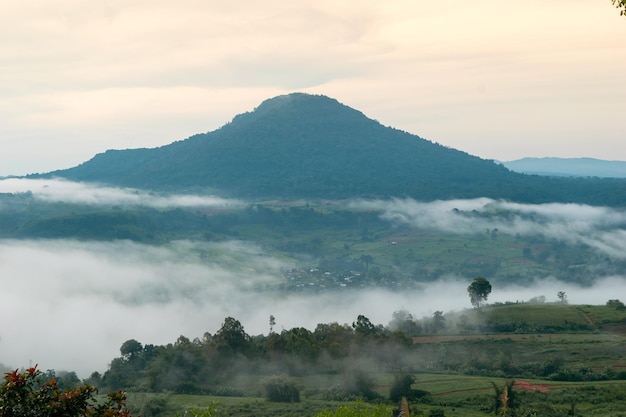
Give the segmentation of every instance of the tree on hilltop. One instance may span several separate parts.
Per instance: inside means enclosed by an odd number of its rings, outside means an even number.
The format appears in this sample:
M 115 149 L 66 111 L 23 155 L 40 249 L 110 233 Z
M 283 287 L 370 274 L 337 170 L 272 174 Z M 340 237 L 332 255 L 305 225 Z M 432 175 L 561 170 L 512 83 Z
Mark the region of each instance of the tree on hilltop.
M 469 294 L 471 303 L 475 308 L 479 308 L 482 302 L 487 300 L 488 296 L 492 292 L 492 287 L 488 280 L 482 277 L 476 277 L 467 289 Z

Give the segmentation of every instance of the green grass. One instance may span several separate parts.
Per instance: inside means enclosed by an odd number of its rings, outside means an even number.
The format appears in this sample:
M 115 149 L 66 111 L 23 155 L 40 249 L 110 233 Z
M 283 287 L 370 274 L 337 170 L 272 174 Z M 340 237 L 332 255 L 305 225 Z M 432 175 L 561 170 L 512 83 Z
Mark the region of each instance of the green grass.
M 616 309 L 615 307 L 603 306 L 581 305 L 576 307 L 577 309 L 586 314 L 598 325 L 611 324 L 626 324 L 626 309 L 624 310 Z
M 509 305 L 496 306 L 488 309 L 485 314 L 487 319 L 495 324 L 499 324 L 513 322 L 525 322 L 533 324 L 548 326 L 564 326 L 568 324 L 574 324 L 587 325 L 588 323 L 580 314 L 576 309 L 564 304 L 511 304 Z
M 513 388 L 522 409 L 549 410 L 563 414 L 537 414 L 541 415 L 566 415 L 573 402 L 580 415 L 591 416 L 619 416 L 626 408 L 626 381 L 574 383 L 519 379 L 517 383 L 526 383 Z M 152 399 L 160 398 L 165 400 L 167 408 L 161 415 L 170 416 L 192 410 L 202 410 L 209 407 L 216 408 L 221 416 L 255 417 L 308 416 L 312 417 L 325 410 L 335 410 L 342 406 L 354 406 L 354 401 L 328 401 L 303 396 L 302 401 L 298 403 L 271 403 L 260 397 L 251 396 L 243 397 L 224 397 L 195 395 L 130 393 L 129 404 L 134 410 L 140 410 L 144 404 Z M 410 405 L 414 416 L 427 415 L 429 410 L 437 408 L 444 410 L 446 416 L 457 416 L 480 417 L 494 415 L 491 409 L 494 399 L 494 384 L 501 389 L 508 380 L 501 378 L 464 376 L 460 375 L 418 373 L 414 388 L 429 391 L 432 395 L 428 403 L 412 402 Z M 307 384 L 314 382 L 305 378 L 300 380 L 306 391 L 313 388 Z M 380 382 L 388 382 L 393 375 L 387 374 L 379 374 Z M 547 392 L 540 391 L 539 386 Z

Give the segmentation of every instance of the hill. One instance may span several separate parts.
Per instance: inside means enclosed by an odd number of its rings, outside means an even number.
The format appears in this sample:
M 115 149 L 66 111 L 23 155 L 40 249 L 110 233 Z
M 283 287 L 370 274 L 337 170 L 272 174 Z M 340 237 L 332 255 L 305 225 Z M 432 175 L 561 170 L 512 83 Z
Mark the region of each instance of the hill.
M 591 177 L 614 178 L 626 178 L 626 161 L 610 161 L 591 158 L 565 158 L 547 157 L 545 158 L 524 158 L 512 161 L 501 163 L 507 168 L 513 171 L 521 173 L 541 175 L 569 177 Z
M 211 189 L 226 195 L 251 198 L 266 197 L 292 198 L 411 197 L 420 200 L 485 197 L 535 203 L 550 202 L 573 202 L 614 205 L 626 203 L 626 181 L 590 179 L 580 180 L 528 176 L 512 172 L 500 165 L 383 125 L 359 112 L 328 97 L 296 93 L 266 100 L 253 111 L 236 116 L 230 123 L 215 131 L 197 135 L 159 148 L 145 149 L 110 150 L 76 167 L 42 175 L 148 189 L 174 190 Z

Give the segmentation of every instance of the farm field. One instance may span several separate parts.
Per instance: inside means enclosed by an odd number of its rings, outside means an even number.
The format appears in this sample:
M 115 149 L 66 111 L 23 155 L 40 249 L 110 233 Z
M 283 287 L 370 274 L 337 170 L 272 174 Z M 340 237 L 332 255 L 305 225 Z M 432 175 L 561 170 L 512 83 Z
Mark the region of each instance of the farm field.
M 439 334 L 413 336 L 411 348 L 395 361 L 378 362 L 373 356 L 356 358 L 348 365 L 349 359 L 333 371 L 323 365 L 317 368 L 300 368 L 292 373 L 282 375 L 297 387 L 300 394 L 299 401 L 282 403 L 269 401 L 264 394 L 264 387 L 270 375 L 266 373 L 242 372 L 222 382 L 234 396 L 130 392 L 130 405 L 144 417 L 183 415 L 204 410 L 208 415 L 253 417 L 312 416 L 346 407 L 362 415 L 378 416 L 375 407 L 383 405 L 391 410 L 399 405 L 390 399 L 397 378 L 403 375 L 412 377 L 411 389 L 415 396 L 408 401 L 413 416 L 492 416 L 506 386 L 510 409 L 503 415 L 500 402 L 498 415 L 517 416 L 626 416 L 626 335 L 623 310 L 608 306 L 553 304 L 511 304 L 486 307 L 462 312 L 469 320 L 503 323 L 524 321 L 524 328 L 544 328 L 549 325 L 554 331 L 547 333 L 508 333 L 502 332 L 454 334 L 452 326 Z M 365 375 L 373 393 L 367 399 L 359 396 L 332 398 L 337 389 L 353 380 L 356 375 Z M 447 315 L 447 320 L 454 320 L 459 313 Z M 577 331 L 566 330 L 573 324 Z

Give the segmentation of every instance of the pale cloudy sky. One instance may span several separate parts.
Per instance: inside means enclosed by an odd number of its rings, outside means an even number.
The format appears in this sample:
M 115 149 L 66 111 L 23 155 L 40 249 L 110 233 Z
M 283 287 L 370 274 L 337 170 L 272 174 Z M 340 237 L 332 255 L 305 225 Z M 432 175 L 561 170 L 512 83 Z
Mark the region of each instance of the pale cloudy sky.
M 0 0 L 0 175 L 41 172 L 74 166 L 107 149 L 159 146 L 220 127 L 238 113 L 250 111 L 266 98 L 295 91 L 329 95 L 385 124 L 488 159 L 509 160 L 527 156 L 592 157 L 626 161 L 626 125 L 623 120 L 626 101 L 626 20 L 609 1 L 555 0 L 444 2 L 440 0 L 372 1 L 280 1 L 150 0 L 89 2 L 85 1 Z

